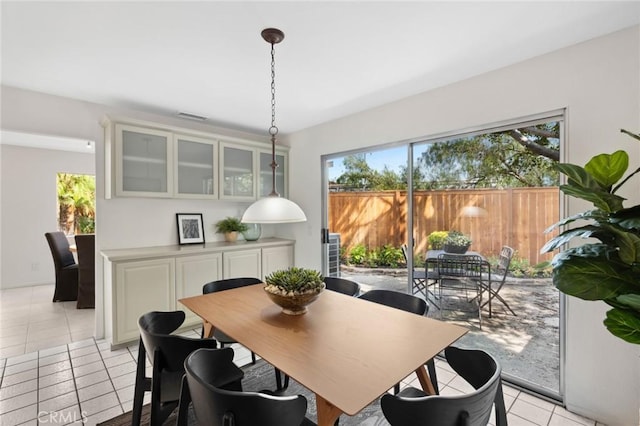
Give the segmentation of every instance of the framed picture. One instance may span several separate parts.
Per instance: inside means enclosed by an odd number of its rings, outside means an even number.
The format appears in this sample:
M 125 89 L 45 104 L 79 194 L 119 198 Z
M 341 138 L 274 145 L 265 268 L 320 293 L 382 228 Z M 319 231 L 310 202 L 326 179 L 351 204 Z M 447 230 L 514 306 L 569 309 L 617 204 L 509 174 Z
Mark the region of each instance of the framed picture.
M 202 214 L 194 213 L 189 214 L 181 213 L 176 214 L 178 230 L 178 241 L 180 245 L 204 243 L 205 242 L 204 238 L 203 221 Z

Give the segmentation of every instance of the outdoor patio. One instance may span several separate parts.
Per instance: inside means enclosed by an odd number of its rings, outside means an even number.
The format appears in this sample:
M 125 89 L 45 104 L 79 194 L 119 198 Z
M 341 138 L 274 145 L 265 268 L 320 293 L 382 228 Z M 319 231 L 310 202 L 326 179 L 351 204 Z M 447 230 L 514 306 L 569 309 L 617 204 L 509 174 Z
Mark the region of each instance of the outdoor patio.
M 502 363 L 503 372 L 509 376 L 515 376 L 545 389 L 556 395 L 559 390 L 559 294 L 550 279 L 530 279 L 508 278 L 500 293 L 517 315 L 513 315 L 499 302 L 494 300 L 492 317 L 489 318 L 487 305 L 483 310 L 482 330 L 479 329 L 477 309 L 465 301 L 453 304 L 448 297 L 444 310 L 440 310 L 430 303 L 428 316 L 436 319 L 454 322 L 469 328 L 469 332 L 456 343 L 461 346 L 481 348 L 495 355 Z M 341 277 L 352 279 L 359 283 L 363 292 L 375 288 L 384 288 L 404 292 L 407 288 L 407 270 L 351 268 L 342 266 Z

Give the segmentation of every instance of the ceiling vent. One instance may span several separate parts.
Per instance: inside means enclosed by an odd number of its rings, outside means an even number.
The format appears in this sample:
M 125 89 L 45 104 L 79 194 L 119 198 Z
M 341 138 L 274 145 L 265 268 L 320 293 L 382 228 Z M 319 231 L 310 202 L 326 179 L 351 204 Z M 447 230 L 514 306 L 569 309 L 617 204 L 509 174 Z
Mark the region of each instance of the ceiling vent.
M 201 116 L 194 114 L 183 112 L 178 112 L 177 115 L 178 116 L 182 118 L 198 121 L 203 121 L 207 120 L 207 118 L 203 116 Z

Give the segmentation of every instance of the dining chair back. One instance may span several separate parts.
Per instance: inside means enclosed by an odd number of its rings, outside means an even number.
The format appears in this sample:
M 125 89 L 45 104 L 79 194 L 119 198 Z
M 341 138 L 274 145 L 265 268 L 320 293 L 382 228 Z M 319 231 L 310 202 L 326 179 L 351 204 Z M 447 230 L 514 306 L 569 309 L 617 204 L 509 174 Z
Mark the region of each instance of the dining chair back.
M 348 279 L 336 277 L 324 277 L 324 282 L 326 286 L 326 289 L 344 294 L 351 296 L 358 296 L 360 292 L 360 285 L 356 282 Z
M 385 289 L 373 289 L 359 296 L 359 298 L 365 300 L 384 305 L 419 315 L 427 315 L 429 307 L 425 300 L 416 296 Z M 434 360 L 430 359 L 426 364 L 428 369 L 432 385 L 437 392 L 438 386 L 436 377 Z M 399 384 L 394 385 L 394 391 L 397 395 L 399 391 Z
M 474 387 L 475 391 L 464 395 L 457 395 L 445 396 L 440 395 L 430 396 L 418 389 L 411 387 L 406 388 L 396 395 L 385 394 L 381 399 L 381 406 L 383 413 L 391 426 L 456 426 L 460 425 L 485 426 L 489 421 L 492 410 L 495 405 L 495 426 L 507 426 L 506 413 L 502 389 L 500 364 L 492 355 L 480 350 L 470 350 L 448 347 L 445 351 L 445 356 L 451 368 L 470 384 Z
M 216 377 L 216 372 L 211 370 L 215 363 L 215 352 L 210 350 L 202 349 L 194 352 L 187 358 L 184 364 L 186 380 L 193 405 L 193 409 L 197 425 L 244 426 L 260 425 L 265 426 L 296 426 L 312 424 L 305 419 L 307 404 L 307 399 L 303 395 L 285 396 L 276 396 L 255 392 L 231 391 L 219 388 L 213 381 Z
M 78 267 L 78 286 L 77 309 L 95 308 L 95 234 L 81 234 L 75 236 L 75 240 L 77 249 Z
M 151 392 L 151 407 L 150 426 L 157 426 L 162 425 L 169 415 L 178 405 L 180 400 L 188 401 L 188 395 L 181 395 L 182 378 L 184 374 L 184 362 L 188 355 L 197 349 L 203 348 L 216 349 L 216 340 L 210 339 L 194 339 L 171 334 L 181 326 L 185 318 L 185 313 L 181 311 L 160 312 L 154 311 L 143 315 L 139 318 L 138 323 L 140 334 L 132 416 L 132 426 L 140 426 L 143 401 L 145 392 Z M 234 389 L 241 390 L 241 380 L 244 374 L 237 366 L 227 368 L 220 376 L 219 385 Z M 152 377 L 146 377 L 146 367 L 147 355 L 152 367 Z
M 77 300 L 78 292 L 78 266 L 72 253 L 66 235 L 62 232 L 57 231 L 45 233 L 45 237 L 49 246 L 53 259 L 55 271 L 55 286 L 53 302 L 60 301 L 72 301 Z
M 506 301 L 499 293 L 504 286 L 514 252 L 513 248 L 504 245 L 501 250 L 497 267 L 496 272 L 502 275 L 493 274 L 489 283 L 489 298 L 482 306 L 489 304 L 489 315 L 491 318 L 492 312 L 492 301 L 495 299 L 499 300 L 515 317 L 517 315 L 514 310 L 510 308 L 510 307 Z M 493 276 L 499 276 L 497 283 L 497 288 L 493 288 Z

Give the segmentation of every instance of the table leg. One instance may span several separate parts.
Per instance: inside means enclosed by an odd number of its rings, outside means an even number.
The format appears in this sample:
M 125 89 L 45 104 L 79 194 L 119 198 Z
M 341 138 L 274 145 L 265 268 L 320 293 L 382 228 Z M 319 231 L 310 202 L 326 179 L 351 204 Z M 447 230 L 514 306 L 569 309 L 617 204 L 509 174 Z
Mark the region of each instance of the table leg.
M 213 325 L 204 320 L 203 321 L 203 338 L 212 338 L 214 330 L 214 329 Z
M 316 394 L 317 416 L 317 426 L 334 426 L 335 422 L 343 412 L 320 396 Z
M 424 365 L 415 370 L 415 372 L 418 378 L 422 388 L 424 392 L 430 395 L 436 395 L 436 392 Z

